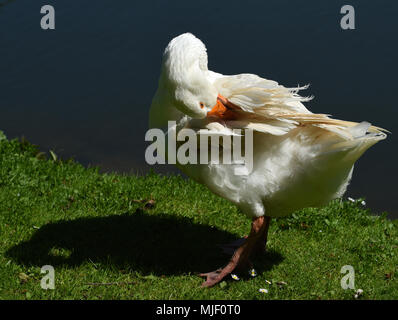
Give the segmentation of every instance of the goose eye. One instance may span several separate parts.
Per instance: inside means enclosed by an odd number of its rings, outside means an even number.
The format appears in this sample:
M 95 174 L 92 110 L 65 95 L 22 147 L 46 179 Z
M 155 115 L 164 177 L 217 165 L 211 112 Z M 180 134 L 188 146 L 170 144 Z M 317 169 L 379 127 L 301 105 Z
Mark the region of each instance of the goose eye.
M 204 105 L 201 101 L 200 104 L 200 108 L 202 108 L 203 110 L 204 106 Z

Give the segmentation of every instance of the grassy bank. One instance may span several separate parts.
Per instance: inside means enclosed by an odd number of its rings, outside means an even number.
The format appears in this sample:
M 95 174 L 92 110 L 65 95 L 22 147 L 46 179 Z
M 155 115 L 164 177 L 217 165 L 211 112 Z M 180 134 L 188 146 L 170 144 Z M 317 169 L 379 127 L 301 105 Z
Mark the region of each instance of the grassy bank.
M 96 168 L 86 168 L 72 161 L 58 161 L 55 155 L 49 155 L 48 159 L 33 146 L 24 141 L 8 141 L 0 131 L 0 299 L 353 299 L 354 290 L 343 290 L 340 285 L 342 265 L 352 265 L 355 270 L 355 287 L 363 289 L 362 299 L 398 299 L 398 288 L 396 274 L 398 262 L 398 222 L 374 216 L 358 202 L 336 201 L 321 209 L 305 209 L 288 218 L 274 220 L 270 227 L 268 253 L 253 262 L 259 276 L 252 278 L 242 276 L 240 281 L 229 279 L 211 289 L 200 289 L 201 280 L 195 273 L 213 270 L 226 262 L 227 258 L 216 245 L 228 242 L 247 234 L 251 222 L 237 211 L 236 207 L 210 193 L 205 187 L 177 176 L 164 176 L 152 174 L 142 177 L 114 174 L 100 174 Z M 40 268 L 44 265 L 52 265 L 55 269 L 55 290 L 42 290 Z M 267 288 L 269 293 L 259 293 L 259 288 Z

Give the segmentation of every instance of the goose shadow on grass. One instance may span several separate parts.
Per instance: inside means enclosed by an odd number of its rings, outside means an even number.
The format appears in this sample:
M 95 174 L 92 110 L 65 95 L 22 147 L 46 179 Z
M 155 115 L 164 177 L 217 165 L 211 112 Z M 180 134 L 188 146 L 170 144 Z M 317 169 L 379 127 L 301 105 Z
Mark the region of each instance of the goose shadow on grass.
M 20 243 L 9 249 L 6 255 L 18 263 L 27 266 L 36 266 L 51 265 L 55 268 L 60 266 L 67 267 L 76 267 L 88 261 L 97 264 L 112 265 L 118 269 L 139 271 L 145 274 L 152 273 L 156 275 L 175 275 L 211 271 L 225 264 L 229 257 L 223 253 L 217 244 L 226 243 L 238 239 L 235 235 L 211 226 L 194 223 L 191 219 L 178 217 L 167 214 L 153 216 L 138 210 L 136 212 L 103 217 L 87 217 L 50 223 L 41 227 L 29 240 Z M 280 263 L 283 258 L 279 253 L 270 251 L 255 264 L 257 272 L 261 272 L 271 269 L 273 265 Z

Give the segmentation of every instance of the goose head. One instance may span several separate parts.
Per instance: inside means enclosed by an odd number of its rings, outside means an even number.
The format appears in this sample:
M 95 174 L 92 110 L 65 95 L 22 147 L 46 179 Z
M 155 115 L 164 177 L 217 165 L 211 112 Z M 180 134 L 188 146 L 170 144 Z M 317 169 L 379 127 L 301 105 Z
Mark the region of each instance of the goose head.
M 161 74 L 159 80 L 158 89 L 153 100 L 151 109 L 151 113 L 155 112 L 152 109 L 163 109 L 163 114 L 167 114 L 165 108 L 168 108 L 167 115 L 175 114 L 175 110 L 169 110 L 173 108 L 177 109 L 182 115 L 186 115 L 192 118 L 201 119 L 206 117 L 208 112 L 212 110 L 217 103 L 218 92 L 209 79 L 208 74 L 208 62 L 206 48 L 203 42 L 190 33 L 184 33 L 171 40 L 164 52 L 162 61 Z

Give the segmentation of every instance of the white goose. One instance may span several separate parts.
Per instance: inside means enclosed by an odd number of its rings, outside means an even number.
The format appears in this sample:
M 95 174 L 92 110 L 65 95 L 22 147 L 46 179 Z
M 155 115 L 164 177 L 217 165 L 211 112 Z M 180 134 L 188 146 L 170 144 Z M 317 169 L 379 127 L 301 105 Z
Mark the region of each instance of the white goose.
M 253 169 L 248 175 L 235 175 L 235 165 L 227 164 L 177 164 L 184 173 L 205 185 L 213 192 L 237 205 L 252 221 L 251 232 L 245 241 L 238 247 L 227 265 L 215 271 L 202 274 L 207 280 L 201 285 L 207 287 L 217 283 L 234 270 L 248 265 L 250 255 L 256 250 L 265 248 L 267 233 L 271 217 L 285 216 L 301 208 L 319 206 L 343 195 L 351 178 L 354 163 L 368 148 L 386 137 L 383 129 L 372 126 L 366 122 L 358 123 L 333 119 L 324 114 L 313 114 L 301 103 L 310 99 L 298 96 L 297 91 L 305 88 L 287 88 L 274 81 L 265 79 L 253 74 L 243 74 L 227 76 L 208 70 L 206 47 L 200 40 L 190 33 L 185 33 L 171 40 L 164 52 L 158 88 L 152 102 L 150 113 L 150 128 L 166 128 L 169 121 L 176 121 L 176 125 L 168 131 L 176 133 L 183 128 L 193 128 L 199 135 L 202 129 L 209 129 L 210 134 L 233 134 L 232 129 L 245 129 L 249 128 L 253 130 Z

